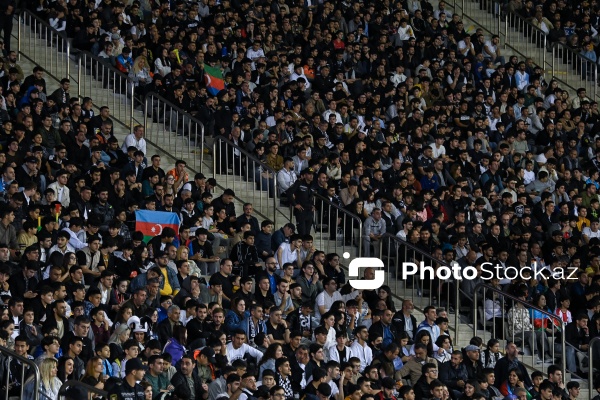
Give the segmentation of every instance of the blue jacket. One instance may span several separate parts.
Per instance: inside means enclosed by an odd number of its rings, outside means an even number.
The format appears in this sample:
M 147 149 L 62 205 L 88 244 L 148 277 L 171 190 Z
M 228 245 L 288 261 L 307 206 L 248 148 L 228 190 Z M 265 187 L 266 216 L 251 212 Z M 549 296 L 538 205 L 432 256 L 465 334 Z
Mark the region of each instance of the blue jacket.
M 171 354 L 172 358 L 175 363 L 181 360 L 183 356 L 188 350 L 175 339 L 171 338 L 167 343 L 163 349 L 163 353 L 167 353 Z
M 250 314 L 247 310 L 243 313 L 245 314 L 240 317 L 234 310 L 229 310 L 226 315 L 225 320 L 225 324 L 227 333 L 231 334 L 234 330 L 239 329 L 243 329 L 242 321 L 249 318 Z

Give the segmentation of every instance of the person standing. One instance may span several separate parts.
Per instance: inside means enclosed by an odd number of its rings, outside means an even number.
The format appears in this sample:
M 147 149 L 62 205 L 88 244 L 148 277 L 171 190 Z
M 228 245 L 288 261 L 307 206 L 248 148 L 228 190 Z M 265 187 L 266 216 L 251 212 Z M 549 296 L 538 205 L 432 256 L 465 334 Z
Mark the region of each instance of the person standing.
M 301 172 L 301 179 L 297 180 L 289 190 L 290 196 L 290 204 L 294 209 L 294 214 L 296 218 L 298 232 L 301 236 L 305 235 L 309 235 L 312 228 L 314 217 L 313 191 L 311 187 L 314 176 L 312 170 L 307 168 Z

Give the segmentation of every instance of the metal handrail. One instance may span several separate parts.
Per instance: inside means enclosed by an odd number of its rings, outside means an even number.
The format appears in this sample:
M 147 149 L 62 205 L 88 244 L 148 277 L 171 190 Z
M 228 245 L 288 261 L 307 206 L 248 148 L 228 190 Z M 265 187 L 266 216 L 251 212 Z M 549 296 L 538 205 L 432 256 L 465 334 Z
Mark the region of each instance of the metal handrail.
M 592 338 L 589 343 L 588 353 L 589 365 L 588 379 L 589 381 L 588 385 L 589 389 L 589 396 L 590 400 L 593 398 L 592 391 L 595 387 L 593 383 L 594 378 L 593 357 L 593 348 L 596 343 L 600 342 L 600 337 L 598 336 L 593 338 Z
M 426 252 L 407 241 L 403 240 L 395 235 L 388 233 L 386 233 L 381 237 L 395 243 L 399 258 L 400 254 L 400 248 L 405 248 L 404 254 L 406 255 L 409 251 L 414 254 L 418 254 L 423 260 L 427 260 L 432 267 L 436 265 L 447 266 L 446 262 L 440 259 L 433 257 L 432 254 Z M 456 282 L 453 294 L 448 289 L 446 301 L 449 306 L 450 304 L 450 296 L 454 295 L 455 310 L 454 315 L 454 328 L 456 332 L 458 332 L 460 321 L 460 296 L 459 298 L 461 292 L 460 285 Z M 430 297 L 433 293 L 433 287 L 430 287 Z M 396 276 L 396 282 L 400 282 L 398 276 Z M 389 261 L 388 264 L 388 268 L 392 266 Z M 384 242 L 382 239 L 381 244 L 382 247 Z M 398 293 L 397 287 L 394 292 Z M 432 281 L 427 281 L 431 284 Z M 430 303 L 426 305 L 431 305 L 431 301 Z M 381 254 L 383 255 L 383 250 Z
M 94 393 L 103 397 L 103 398 L 107 398 L 108 392 L 95 387 L 77 380 L 68 380 L 63 383 L 59 389 L 58 395 L 60 399 L 64 399 L 66 394 L 66 389 L 73 386 L 84 389 L 90 392 Z
M 94 55 L 90 52 L 78 49 L 77 94 L 79 98 L 86 97 L 97 98 L 98 89 L 94 87 L 94 81 L 101 83 L 102 85 L 110 83 L 103 80 L 105 72 L 112 81 L 113 87 L 112 89 L 114 94 L 111 99 L 106 99 L 110 102 L 112 99 L 113 105 L 112 109 L 116 111 L 117 106 L 120 102 L 115 95 L 117 94 L 124 95 L 131 100 L 128 108 L 129 116 L 114 115 L 114 119 L 118 121 L 132 132 L 135 125 L 134 120 L 136 96 L 135 86 L 133 80 L 126 74 L 114 67 L 104 59 Z M 94 74 L 93 67 L 97 67 L 101 66 L 102 74 Z M 83 73 L 88 66 L 93 68 L 88 75 Z M 125 93 L 117 93 L 117 82 L 122 91 L 124 88 Z M 98 108 L 108 104 L 93 104 Z M 110 87 L 105 87 L 104 90 L 111 90 Z
M 473 317 L 474 325 L 473 323 L 474 336 L 477 336 L 477 331 L 478 293 L 480 289 L 493 291 L 502 296 L 503 300 L 508 299 L 512 300 L 513 304 L 517 303 L 521 304 L 527 308 L 538 312 L 548 317 L 552 322 L 556 321 L 560 322 L 561 335 L 561 369 L 564 377 L 567 371 L 566 364 L 566 357 L 565 326 L 564 322 L 556 315 L 540 308 L 520 299 L 517 297 L 485 283 L 481 283 L 477 285 L 476 284 L 473 295 Z M 540 356 L 543 357 L 544 353 Z M 535 336 L 533 340 L 535 341 Z
M 203 123 L 193 115 L 174 104 L 156 92 L 150 92 L 146 94 L 144 102 L 144 125 L 147 131 L 146 140 L 167 154 L 175 159 L 180 159 L 184 158 L 183 150 L 187 147 L 187 154 L 185 157 L 189 158 L 192 162 L 193 167 L 191 169 L 195 172 L 201 172 L 204 165 L 205 128 Z M 182 152 L 181 154 L 170 154 L 167 151 L 159 142 L 160 139 L 171 138 L 173 135 L 173 121 L 170 120 L 172 112 L 176 114 L 177 118 L 182 117 L 182 130 L 188 134 L 187 146 L 185 144 L 185 134 L 183 139 Z M 152 124 L 163 124 L 161 132 L 157 132 L 156 139 L 152 135 L 153 131 Z M 198 158 L 194 156 L 196 151 L 200 151 L 200 164 L 195 163 Z M 155 109 L 158 109 L 158 115 L 153 114 Z M 175 152 L 177 153 L 177 140 L 175 143 Z M 152 120 L 155 116 L 158 118 L 156 122 Z M 169 110 L 169 116 L 166 115 L 166 110 Z M 193 141 L 191 136 L 192 132 L 194 134 Z M 162 116 L 159 110 L 163 110 Z M 175 131 L 177 127 L 178 120 L 176 123 Z M 198 136 L 198 129 L 200 129 L 200 133 Z M 159 122 L 162 117 L 163 122 Z
M 492 23 L 485 25 L 467 13 L 468 9 L 466 2 L 471 0 L 454 0 L 450 3 L 456 11 L 460 8 L 460 14 L 464 18 L 472 21 L 490 33 L 495 34 L 503 39 L 504 48 L 509 47 L 515 52 L 524 57 L 533 57 L 539 65 L 546 70 L 551 70 L 552 78 L 559 81 L 574 92 L 581 86 L 585 86 L 594 97 L 598 97 L 599 93 L 597 86 L 598 68 L 597 64 L 580 53 L 572 50 L 566 44 L 558 42 L 550 42 L 546 33 L 531 23 L 534 18 L 523 18 L 520 14 L 507 12 L 501 2 L 490 0 L 482 0 L 475 2 L 479 7 L 482 1 L 488 5 L 487 9 L 483 8 L 484 12 L 498 14 Z M 566 53 L 572 54 L 568 60 L 568 65 L 577 66 L 586 66 L 586 71 L 590 71 L 591 79 L 586 79 L 585 75 L 579 77 L 581 84 L 576 82 L 570 83 L 567 78 L 574 76 L 565 70 L 565 77 L 559 75 L 557 68 L 561 65 L 560 61 Z M 509 34 L 514 32 L 514 25 L 522 32 L 528 32 L 529 39 L 538 38 L 540 46 L 535 48 L 533 52 L 524 52 L 518 49 L 514 37 L 509 41 Z M 525 35 L 518 35 L 517 42 L 523 39 Z M 495 21 L 499 20 L 504 15 L 503 23 Z M 525 47 L 531 50 L 531 42 Z M 551 61 L 547 61 L 549 52 Z M 562 52 L 557 52 L 558 48 Z
M 135 93 L 135 86 L 133 80 L 127 75 L 115 68 L 104 60 L 87 51 L 77 49 L 76 56 L 71 59 L 75 49 L 65 32 L 58 32 L 45 21 L 28 10 L 21 10 L 18 15 L 18 28 L 17 32 L 18 52 L 19 57 L 25 57 L 35 64 L 43 66 L 48 76 L 57 82 L 66 77 L 74 84 L 71 90 L 76 90 L 79 98 L 87 96 L 97 99 L 103 92 L 95 87 L 94 80 L 103 84 L 107 84 L 102 78 L 98 79 L 92 74 L 84 76 L 84 68 L 90 64 L 101 66 L 102 71 L 112 80 L 113 85 L 119 85 L 123 93 L 117 93 L 116 89 L 114 94 L 122 94 L 131 99 L 130 106 L 124 116 L 119 112 L 110 117 L 132 132 L 134 125 L 134 109 L 136 100 Z M 29 53 L 22 51 L 24 47 L 36 46 L 35 41 L 49 39 L 49 49 L 40 54 L 33 49 Z M 122 104 L 115 95 L 104 97 L 108 102 L 112 101 L 114 111 Z M 77 73 L 75 77 L 71 75 L 71 62 L 77 63 Z M 54 36 L 60 39 L 61 49 L 54 49 Z M 25 34 L 24 28 L 32 30 L 30 34 Z M 93 104 L 97 108 L 108 104 Z M 64 50 L 64 56 L 61 56 L 61 50 Z M 38 58 L 43 56 L 43 60 Z
M 598 85 L 596 84 L 598 76 L 598 63 L 579 52 L 575 51 L 566 44 L 561 42 L 552 42 L 550 46 L 552 53 L 552 71 L 553 79 L 558 80 L 574 90 L 578 89 L 570 85 L 566 80 L 569 75 L 569 71 L 565 71 L 565 78 L 559 77 L 560 67 L 575 69 L 575 75 L 579 75 L 583 83 L 579 86 L 585 87 L 590 97 L 598 97 Z M 587 75 L 591 70 L 592 79 L 587 79 L 587 77 L 579 74 L 585 73 Z M 556 62 L 560 60 L 558 64 Z M 585 64 L 585 70 L 583 67 Z
M 244 183 L 251 182 L 258 184 L 258 190 L 253 191 L 252 200 L 245 199 L 245 202 L 249 202 L 254 204 L 254 200 L 258 200 L 262 206 L 263 200 L 263 196 L 266 188 L 266 193 L 268 197 L 266 203 L 272 202 L 272 208 L 268 206 L 256 212 L 272 222 L 277 226 L 278 213 L 285 218 L 285 213 L 278 211 L 278 205 L 280 198 L 277 188 L 277 171 L 272 168 L 242 147 L 236 144 L 227 138 L 221 135 L 215 135 L 213 145 L 213 161 L 212 166 L 213 176 L 217 176 L 219 171 L 225 179 L 225 187 L 235 186 L 236 182 L 235 175 L 236 166 L 238 169 L 240 180 L 245 179 Z M 263 178 L 254 176 L 257 171 L 253 171 L 251 176 L 249 165 L 260 168 L 263 172 L 267 172 L 273 178 L 267 178 L 266 187 L 264 189 Z M 226 148 L 232 148 L 239 152 L 241 156 L 239 162 L 240 165 L 235 166 L 235 160 L 229 160 L 229 152 Z M 233 169 L 232 174 L 234 177 L 230 184 L 228 169 L 231 161 Z M 223 159 L 221 151 L 225 148 L 225 156 Z M 257 177 L 260 181 L 256 182 Z M 243 166 L 246 166 L 245 172 Z
M 65 49 L 65 58 L 67 61 L 65 66 L 66 72 L 66 76 L 70 78 L 70 68 L 71 42 L 65 32 L 60 32 L 55 29 L 45 21 L 26 9 L 21 9 L 16 15 L 17 21 L 17 54 L 19 59 L 24 56 L 36 64 L 40 64 L 22 52 L 22 47 L 23 29 L 29 26 L 33 31 L 36 36 L 41 32 L 38 32 L 38 25 L 42 27 L 47 31 L 58 37 L 64 41 Z M 43 67 L 48 75 L 58 82 L 64 77 L 54 76 L 52 69 L 52 57 L 50 60 L 50 67 L 44 65 Z M 33 27 L 27 23 L 29 21 L 34 21 L 37 26 Z M 52 40 L 49 47 L 52 52 Z M 57 50 L 57 64 L 59 58 Z
M 8 364 L 10 367 L 11 359 L 14 358 L 20 361 L 23 365 L 21 369 L 21 390 L 20 397 L 23 398 L 23 394 L 25 385 L 25 370 L 24 366 L 25 364 L 32 368 L 34 373 L 33 377 L 35 386 L 38 387 L 41 382 L 41 377 L 40 373 L 39 368 L 34 361 L 24 357 L 5 347 L 0 346 L 0 353 L 7 355 L 8 359 Z M 6 398 L 8 399 L 10 372 L 11 371 L 7 371 L 6 376 Z M 32 400 L 39 400 L 39 391 L 34 389 L 34 396 Z
M 323 231 L 323 225 L 327 225 L 329 230 L 336 229 L 336 239 L 334 245 L 334 252 L 339 253 L 344 253 L 347 247 L 352 247 L 354 239 L 358 242 L 356 257 L 362 257 L 363 221 L 359 216 L 343 207 L 339 206 L 317 192 L 313 192 L 313 193 L 313 200 L 315 207 L 315 232 L 319 234 L 322 245 L 324 232 Z M 341 245 L 342 249 L 339 252 L 337 248 L 339 244 L 337 238 L 337 220 L 340 216 L 342 214 L 342 228 L 344 232 L 344 240 L 350 240 L 350 245 L 346 245 L 344 241 Z M 323 221 L 324 213 L 323 214 L 324 208 L 319 209 L 321 206 L 317 203 L 320 202 L 323 206 L 328 208 L 328 217 L 332 211 L 335 213 L 335 226 L 329 226 L 331 221 L 327 221 L 327 224 Z M 357 221 L 358 227 L 358 234 L 355 238 L 352 226 L 351 227 L 350 238 L 346 237 L 346 225 L 349 219 Z M 325 248 L 325 246 L 323 245 L 319 247 Z M 321 214 L 319 219 L 319 210 Z M 321 228 L 319 233 L 319 224 Z M 317 223 L 321 220 L 321 224 Z

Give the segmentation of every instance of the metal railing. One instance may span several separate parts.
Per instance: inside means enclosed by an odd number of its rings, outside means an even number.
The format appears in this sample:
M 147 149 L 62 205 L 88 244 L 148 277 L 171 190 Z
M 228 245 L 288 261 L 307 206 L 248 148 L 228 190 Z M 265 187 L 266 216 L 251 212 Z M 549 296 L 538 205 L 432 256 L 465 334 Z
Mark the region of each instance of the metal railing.
M 41 377 L 39 369 L 37 365 L 34 361 L 19 355 L 5 347 L 0 346 L 0 353 L 4 354 L 7 358 L 7 364 L 9 367 L 9 371 L 6 371 L 5 392 L 5 399 L 9 398 L 9 387 L 11 373 L 10 372 L 10 365 L 13 359 L 15 359 L 21 362 L 20 393 L 20 398 L 23 399 L 23 393 L 26 379 L 25 374 L 25 367 L 26 365 L 33 370 L 33 377 L 35 388 L 39 387 L 41 383 Z M 39 390 L 33 390 L 33 400 L 39 400 Z
M 501 27 L 503 24 L 501 17 L 501 9 L 499 4 L 492 0 L 480 0 L 476 1 L 464 0 L 451 2 L 456 13 L 460 15 L 466 28 L 470 30 L 471 26 L 480 27 L 491 35 L 496 34 L 501 31 Z M 484 15 L 478 15 L 478 18 L 472 17 L 479 11 L 485 11 Z M 457 40 L 461 40 L 459 37 Z
M 596 63 L 561 42 L 550 42 L 546 34 L 532 23 L 532 19 L 526 19 L 515 13 L 507 12 L 505 4 L 492 0 L 453 0 L 447 3 L 463 20 L 466 29 L 471 28 L 471 24 L 475 27 L 480 27 L 490 34 L 499 36 L 501 45 L 524 58 L 531 58 L 547 72 L 552 73 L 552 78 L 557 80 L 574 93 L 580 87 L 586 88 L 589 97 L 599 98 L 600 93 L 596 84 L 598 75 L 598 67 Z
M 58 32 L 45 21 L 27 10 L 22 10 L 17 17 L 18 25 L 17 36 L 19 57 L 23 57 L 36 64 L 42 66 L 49 77 L 59 83 L 63 78 L 68 78 L 72 84 L 71 93 L 76 92 L 79 98 L 88 97 L 92 98 L 94 106 L 98 109 L 102 106 L 109 106 L 112 119 L 126 127 L 132 132 L 134 126 L 142 123 L 141 118 L 136 118 L 135 107 L 143 108 L 143 99 L 136 92 L 133 79 L 110 64 L 110 61 L 96 56 L 86 51 L 75 49 L 67 35 L 63 32 Z M 121 104 L 127 104 L 127 108 L 122 108 Z M 45 40 L 46 46 L 39 45 Z
M 549 349 L 551 357 L 550 363 L 554 363 L 555 357 L 560 356 L 562 373 L 566 377 L 568 352 L 565 342 L 565 325 L 559 317 L 552 313 L 542 309 L 497 288 L 484 283 L 481 283 L 475 286 L 473 296 L 473 332 L 477 337 L 478 319 L 478 312 L 485 313 L 486 307 L 485 300 L 490 300 L 493 304 L 488 308 L 492 314 L 490 331 L 485 331 L 486 326 L 484 324 L 484 331 L 489 332 L 492 338 L 498 338 L 519 343 L 522 347 L 529 346 L 531 353 L 531 366 L 536 365 L 538 356 L 543 361 Z M 521 313 L 526 313 L 532 324 L 532 330 L 519 332 L 511 331 L 508 321 L 503 318 L 510 315 L 510 309 L 517 310 Z M 542 326 L 535 328 L 531 311 L 542 316 Z M 557 343 L 556 329 L 560 330 L 560 343 Z M 500 305 L 500 317 L 496 317 L 495 310 Z M 545 321 L 549 321 L 550 327 L 544 328 Z M 477 301 L 481 298 L 485 299 L 481 306 Z M 508 299 L 511 303 L 509 308 L 506 303 Z M 490 299 L 487 295 L 488 291 L 492 293 Z M 515 304 L 520 304 L 523 308 L 517 308 Z M 484 332 L 482 339 L 486 341 Z M 498 327 L 502 332 L 496 332 Z
M 135 107 L 141 109 L 144 101 L 136 91 L 133 79 L 110 64 L 110 60 L 98 57 L 86 51 L 79 51 L 78 57 L 77 93 L 79 98 L 88 97 L 92 99 L 94 105 L 98 108 L 102 106 L 108 106 L 111 112 L 111 117 L 121 122 L 132 132 L 135 125 L 144 123 L 140 118 L 136 118 L 135 113 Z M 128 107 L 121 107 L 124 103 Z
M 203 148 L 205 144 L 204 129 L 202 122 L 184 110 L 176 106 L 155 92 L 149 92 L 145 98 L 144 113 L 145 139 L 176 160 L 180 159 L 186 161 L 189 168 L 196 172 L 200 172 L 203 168 L 204 158 Z
M 547 59 L 549 46 L 549 42 L 546 35 L 542 30 L 535 26 L 529 21 L 522 18 L 519 14 L 508 13 L 505 17 L 505 22 L 502 27 L 504 31 L 505 44 L 524 59 L 529 57 L 537 61 L 539 65 L 546 70 L 552 67 L 549 63 Z
M 45 21 L 41 19 L 27 10 L 22 10 L 17 16 L 17 31 L 18 53 L 19 57 L 23 56 L 32 62 L 43 67 L 46 73 L 51 77 L 58 82 L 65 77 L 71 78 L 71 58 L 70 60 L 72 46 L 70 41 L 65 33 L 57 31 Z M 37 41 L 45 41 L 46 45 L 41 52 Z
M 424 271 L 426 278 L 420 279 L 421 271 L 430 269 L 435 271 L 442 266 L 447 266 L 447 263 L 413 244 L 389 233 L 385 233 L 380 240 L 380 255 L 387 269 L 385 278 L 394 280 L 393 285 L 387 283 L 392 289 L 393 294 L 402 299 L 410 299 L 416 306 L 421 303 L 427 306 L 432 305 L 444 307 L 448 310 L 454 309 L 454 329 L 458 332 L 460 321 L 459 309 L 460 311 L 459 284 L 451 279 L 442 280 L 429 278 L 429 272 Z M 416 272 L 412 274 L 413 267 L 405 263 L 416 264 Z M 406 269 L 407 276 L 402 275 Z
M 82 389 L 89 393 L 93 393 L 100 396 L 105 399 L 109 398 L 108 397 L 108 392 L 105 391 L 77 380 L 69 380 L 64 382 L 60 388 L 58 394 L 58 400 L 81 400 L 79 396 Z M 68 388 L 74 387 L 78 389 L 76 394 L 73 395 L 76 397 L 70 397 L 68 394 Z
M 574 50 L 565 44 L 557 42 L 551 44 L 552 56 L 552 62 L 551 67 L 553 78 L 566 85 L 575 89 L 582 87 L 586 89 L 587 95 L 591 98 L 597 98 L 599 94 L 597 82 L 598 76 L 598 64 L 582 54 Z
M 343 207 L 335 204 L 325 197 L 318 193 L 314 193 L 313 202 L 314 200 L 315 214 L 314 218 L 315 226 L 315 244 L 318 243 L 317 248 L 323 249 L 340 254 L 348 253 L 353 257 L 361 257 L 363 254 L 363 221 L 359 216 L 349 211 Z M 375 244 L 376 250 L 379 250 L 379 246 Z
M 595 388 L 594 383 L 594 358 L 595 360 L 594 352 L 594 348 L 600 344 L 600 337 L 595 337 L 590 340 L 589 344 L 588 353 L 589 367 L 588 378 L 589 398 L 590 400 L 594 397 L 594 392 Z
M 286 213 L 280 209 L 280 198 L 277 185 L 277 172 L 246 150 L 221 135 L 217 135 L 214 139 L 213 144 L 212 170 L 213 176 L 220 175 L 221 184 L 225 187 L 231 189 L 235 192 L 243 192 L 247 195 L 242 201 L 252 203 L 255 211 L 278 226 L 282 225 L 277 221 L 287 220 Z M 248 190 L 250 184 L 253 190 Z

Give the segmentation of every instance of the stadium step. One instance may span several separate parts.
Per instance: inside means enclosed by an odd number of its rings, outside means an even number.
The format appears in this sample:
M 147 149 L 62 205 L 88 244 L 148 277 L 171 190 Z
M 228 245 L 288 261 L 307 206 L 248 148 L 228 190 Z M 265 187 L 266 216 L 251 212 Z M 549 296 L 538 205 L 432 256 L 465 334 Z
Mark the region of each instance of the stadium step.
M 570 98 L 574 98 L 575 90 L 581 87 L 586 88 L 588 96 L 600 95 L 600 91 L 597 91 L 594 73 L 587 79 L 582 76 L 581 59 L 573 62 L 577 55 L 558 47 L 553 50 L 549 42 L 544 47 L 544 38 L 540 31 L 533 29 L 522 20 L 510 15 L 499 16 L 497 4 L 489 0 L 456 0 L 447 3 L 447 8 L 452 8 L 454 2 L 454 12 L 461 14 L 466 31 L 470 34 L 474 33 L 477 28 L 483 28 L 487 39 L 491 38 L 491 34 L 499 34 L 502 43 L 501 52 L 507 62 L 512 55 L 519 56 L 519 61 L 523 61 L 527 58 L 532 58 L 536 64 L 544 69 L 547 82 L 553 79 L 552 74 L 554 70 L 554 78 L 565 84 L 570 88 Z M 589 70 L 593 70 L 590 65 Z

